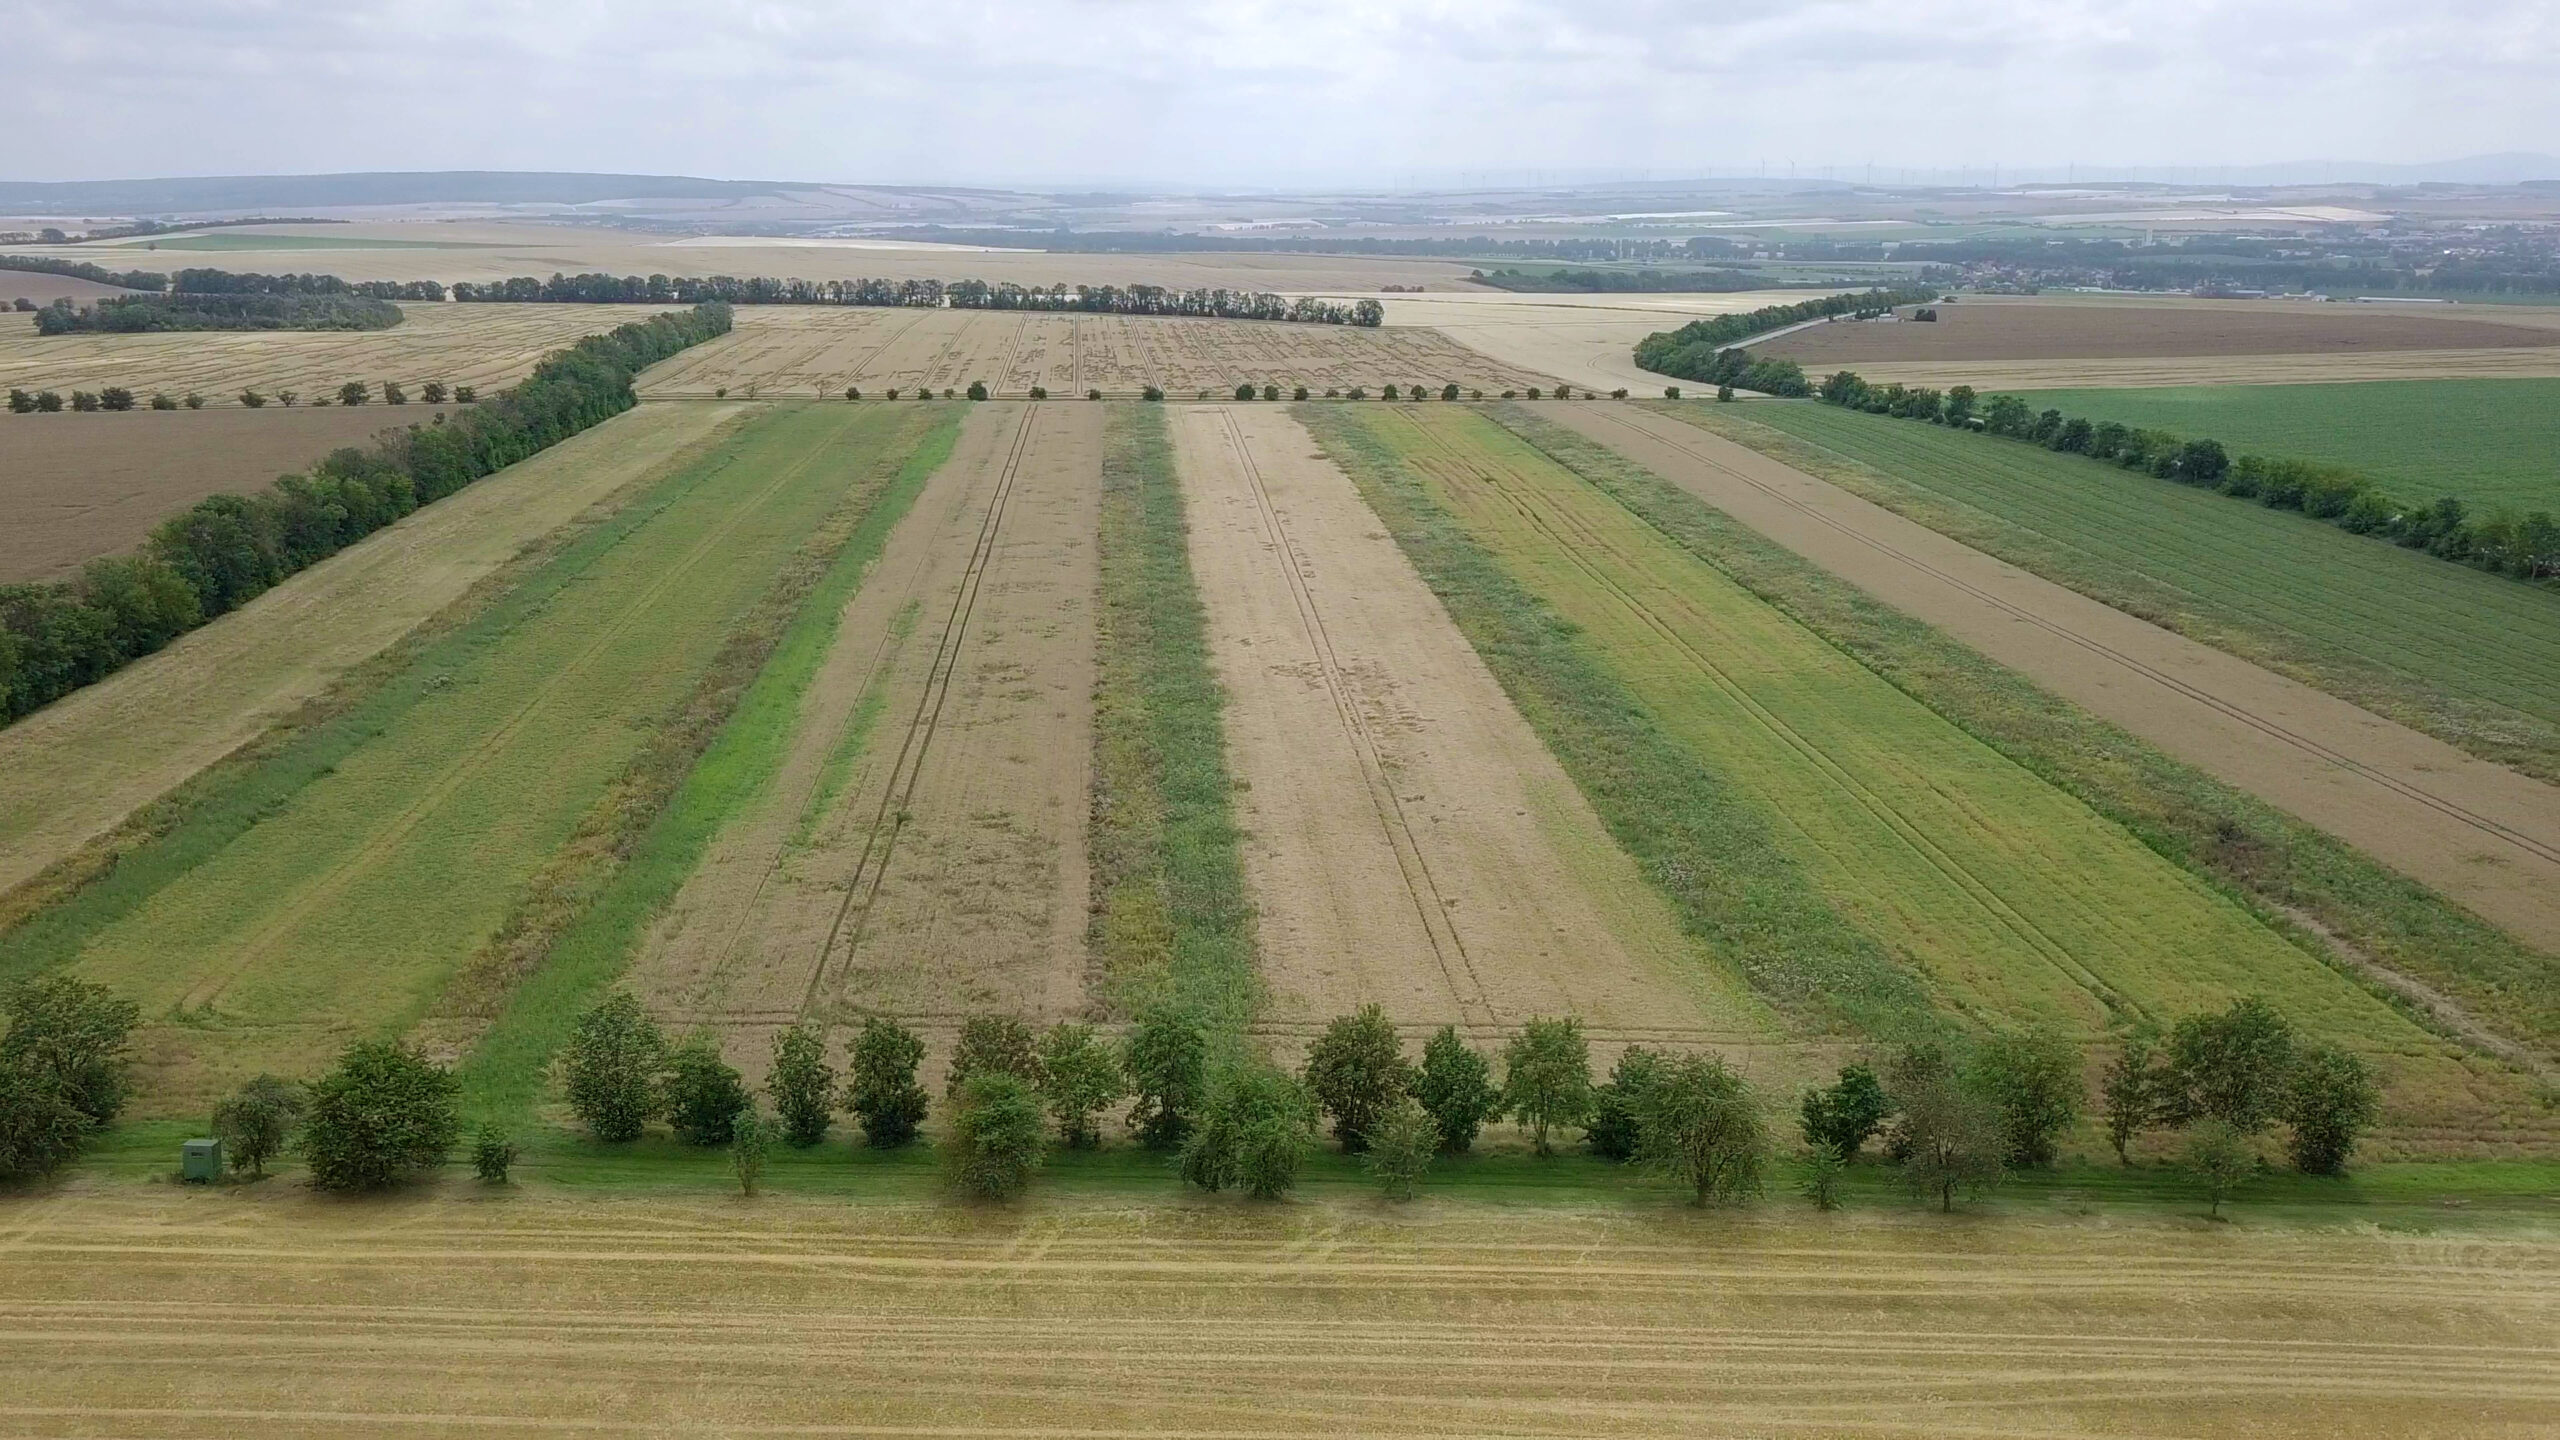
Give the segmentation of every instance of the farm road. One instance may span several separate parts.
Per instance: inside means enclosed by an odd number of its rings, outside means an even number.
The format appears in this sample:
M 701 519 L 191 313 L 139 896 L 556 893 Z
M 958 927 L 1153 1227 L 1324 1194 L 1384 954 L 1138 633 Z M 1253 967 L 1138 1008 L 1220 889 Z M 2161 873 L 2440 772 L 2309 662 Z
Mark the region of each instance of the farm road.
M 1371 1001 L 1409 1028 L 1453 1023 L 1488 1034 L 1538 1014 L 1578 1014 L 1604 1040 L 1752 1043 L 1769 1035 L 1767 1015 L 1736 978 L 1709 969 L 1523 719 L 1344 475 L 1291 416 L 1269 407 L 1181 407 L 1170 416 L 1216 664 L 1230 695 L 1228 725 L 1247 875 L 1258 909 L 1269 1031 L 1293 1034 Z
M 2436 889 L 2533 945 L 2560 950 L 2560 790 L 2480 759 L 2311 688 L 2140 620 L 1959 543 L 1826 482 L 1667 415 L 1632 407 L 1566 406 L 1542 412 L 1672 481 L 1776 541 L 2062 696 L 2229 784 L 2250 791 Z

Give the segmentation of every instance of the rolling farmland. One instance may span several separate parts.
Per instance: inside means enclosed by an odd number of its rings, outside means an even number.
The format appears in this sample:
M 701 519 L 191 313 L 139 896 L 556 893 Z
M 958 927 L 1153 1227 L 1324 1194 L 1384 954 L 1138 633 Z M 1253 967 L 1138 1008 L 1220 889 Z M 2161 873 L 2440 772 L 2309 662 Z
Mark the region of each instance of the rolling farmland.
M 2255 452 L 2317 460 L 2348 467 L 2377 478 L 2389 493 L 2416 504 L 2450 493 L 2482 512 L 2560 508 L 2560 380 L 2434 380 L 2379 384 L 2271 385 L 2036 391 L 2026 396 L 2037 408 L 2061 408 L 2066 414 L 2217 438 L 2237 453 Z

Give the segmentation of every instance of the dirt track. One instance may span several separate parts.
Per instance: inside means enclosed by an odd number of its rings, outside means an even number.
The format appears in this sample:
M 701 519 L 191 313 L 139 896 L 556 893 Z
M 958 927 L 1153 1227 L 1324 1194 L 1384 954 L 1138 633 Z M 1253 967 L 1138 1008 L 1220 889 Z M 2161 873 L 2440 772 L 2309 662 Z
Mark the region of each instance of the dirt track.
M 1767 1037 L 1770 1021 L 1742 984 L 1697 950 L 1635 871 L 1343 475 L 1286 412 L 1255 407 L 1184 407 L 1171 417 L 1213 650 L 1230 699 L 1227 717 L 1247 875 L 1257 906 L 1271 1030 L 1298 1031 L 1375 1000 L 1407 1027 L 1456 1023 L 1489 1033 L 1535 1015 L 1575 1014 L 1606 1038 L 1750 1043 Z
M 2001 562 L 1799 471 L 1661 413 L 1630 407 L 1568 406 L 1546 412 L 1875 595 L 2168 752 L 2329 831 L 2536 945 L 2560 949 L 2560 792 L 2207 646 L 2185 639 Z
M 629 413 L 412 515 L 124 670 L 0 731 L 0 893 L 28 879 L 259 734 L 446 606 L 525 547 L 631 483 L 665 469 L 748 407 L 661 407 Z
M 883 1011 L 938 1029 L 980 1009 L 1044 1019 L 1075 1015 L 1083 1005 L 1084 847 L 1102 406 L 975 406 L 957 448 L 897 527 L 853 602 L 799 716 L 777 783 L 724 832 L 634 964 L 634 985 L 680 1023 L 717 1025 L 740 1064 L 761 1068 L 773 1028 L 807 1017 L 831 1023 Z
M 1352 1197 L 1261 1207 L 1167 1201 L 1141 1209 L 1049 1200 L 995 1213 L 769 1197 L 585 1198 L 535 1188 L 323 1203 L 274 1182 L 261 1194 L 190 1194 L 173 1187 L 0 1204 L 0 1429 L 53 1436 L 609 1435 L 1191 1437 L 1586 1435 L 2526 1437 L 2560 1410 L 2560 1254 L 2534 1231 L 2411 1235 L 2150 1219 L 2035 1222 L 1864 1211 L 1819 1218 L 1779 1201 L 1743 1213 L 1464 1206 L 1429 1199 L 1394 1213 Z

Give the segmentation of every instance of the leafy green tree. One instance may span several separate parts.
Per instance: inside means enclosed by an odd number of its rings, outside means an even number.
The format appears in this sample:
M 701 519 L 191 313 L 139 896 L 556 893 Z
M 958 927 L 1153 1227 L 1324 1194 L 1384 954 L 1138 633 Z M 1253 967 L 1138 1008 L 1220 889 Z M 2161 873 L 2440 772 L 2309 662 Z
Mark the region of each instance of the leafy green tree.
M 1197 1020 L 1186 1012 L 1161 1005 L 1142 1013 L 1125 1044 L 1124 1065 L 1135 1102 L 1127 1121 L 1144 1146 L 1158 1151 L 1182 1146 L 1207 1095 L 1207 1036 Z
M 1427 1174 L 1439 1144 L 1439 1126 L 1417 1100 L 1409 1095 L 1400 1098 L 1378 1121 L 1370 1133 L 1366 1167 L 1389 1200 L 1403 1201 L 1413 1198 Z
M 1234 399 L 1238 401 L 1253 401 L 1256 397 L 1256 387 L 1249 382 L 1237 384 L 1234 394 Z
M 910 1143 L 927 1112 L 927 1096 L 916 1078 L 925 1047 L 911 1031 L 884 1016 L 869 1016 L 850 1053 L 845 1108 L 856 1115 L 863 1128 L 867 1144 L 875 1148 L 895 1148 Z
M 1944 423 L 1950 427 L 1969 428 L 1973 421 L 1978 394 L 1972 386 L 1956 385 L 1947 392 L 1942 412 Z
M 1161 402 L 1164 398 L 1164 393 L 1159 387 L 1152 385 L 1142 387 L 1141 400 L 1151 402 Z
M 1038 1096 L 1030 1083 L 1009 1071 L 984 1070 L 968 1078 L 956 1096 L 945 1159 L 953 1185 L 965 1195 L 980 1200 L 1006 1201 L 1023 1194 L 1042 1159 L 1045 1123 Z
M 716 1038 L 703 1032 L 677 1048 L 668 1056 L 665 1089 L 670 1124 L 680 1140 L 689 1145 L 709 1147 L 728 1143 L 737 1114 L 752 1102 L 740 1073 L 724 1061 Z
M 2040 1167 L 2054 1163 L 2058 1138 L 2076 1122 L 2086 1095 L 2082 1057 L 2077 1047 L 2049 1029 L 1994 1034 L 1976 1049 L 1968 1065 L 1968 1083 L 1994 1107 L 2003 1142 L 2005 1163 L 2014 1167 Z
M 1309 391 L 1308 387 L 1301 385 L 1294 387 L 1292 394 L 1293 400 L 1302 402 L 1309 399 Z
M 1460 397 L 1460 387 L 1453 382 L 1443 385 L 1441 392 L 1441 400 L 1449 402 L 1456 402 Z
M 1591 1092 L 1588 1045 L 1577 1019 L 1532 1018 L 1506 1046 L 1506 1066 L 1502 1110 L 1530 1129 L 1536 1154 L 1551 1154 L 1550 1133 L 1554 1127 L 1580 1124 L 1589 1112 Z
M 102 389 L 98 395 L 98 404 L 102 409 L 112 412 L 132 411 L 135 402 L 134 395 L 130 389 L 118 386 L 110 386 Z
M 1897 1112 L 1888 1147 L 1899 1163 L 1904 1184 L 1916 1194 L 1935 1200 L 1943 1212 L 1952 1210 L 1958 1193 L 1978 1194 L 1996 1185 L 2003 1175 L 2003 1143 L 1996 1109 L 1965 1082 L 1943 1048 L 1932 1043 L 1908 1046 L 1890 1068 L 1886 1087 Z
M 728 1140 L 732 1168 L 743 1196 L 752 1198 L 757 1192 L 766 1166 L 772 1126 L 765 1120 L 758 1107 L 750 1101 L 737 1110 L 732 1118 Z
M 336 393 L 338 403 L 347 406 L 356 406 L 366 404 L 369 394 L 368 387 L 362 382 L 350 381 L 341 385 Z
M 1098 401 L 1103 398 L 1101 390 L 1097 387 L 1088 389 L 1086 397 L 1089 401 Z
M 287 390 L 280 390 L 276 397 L 281 405 L 285 408 L 292 408 L 296 406 L 299 398 L 298 392 Z
M 418 1171 L 442 1164 L 459 1133 L 458 1083 L 450 1073 L 397 1041 L 361 1041 L 347 1047 L 334 1071 L 311 1085 L 300 1143 L 315 1188 L 336 1191 L 378 1190 L 395 1185 Z
M 34 413 L 37 407 L 34 395 L 21 388 L 12 388 L 9 393 L 8 406 L 11 413 L 18 414 Z
M 470 405 L 476 402 L 476 388 L 469 385 L 457 385 L 454 389 L 454 403 L 461 405 Z
M 1382 400 L 1393 401 L 1400 399 L 1399 388 L 1396 384 L 1387 384 L 1382 386 L 1381 395 Z
M 2380 1090 L 2370 1066 L 2359 1057 L 2334 1045 L 2319 1045 L 2297 1055 L 2286 1081 L 2278 1116 L 2291 1128 L 2290 1153 L 2296 1167 L 2306 1173 L 2327 1175 L 2340 1173 L 2363 1135 L 2380 1117 Z
M 1891 1103 L 1880 1080 L 1868 1065 L 1855 1063 L 1842 1067 L 1833 1085 L 1808 1091 L 1801 1102 L 1800 1127 L 1806 1143 L 1817 1151 L 1832 1153 L 1845 1164 L 1859 1153 L 1866 1141 L 1880 1129 L 1891 1112 Z
M 1279 397 L 1279 387 L 1275 385 L 1264 385 L 1261 398 L 1266 401 L 1277 401 Z
M 518 1148 L 503 1127 L 488 1121 L 480 1127 L 473 1142 L 472 1159 L 475 1173 L 481 1181 L 491 1184 L 507 1184 L 511 1167 L 518 1155 Z
M 1798 1192 L 1820 1211 L 1829 1212 L 1840 1208 L 1839 1188 L 1846 1173 L 1848 1162 L 1838 1151 L 1826 1145 L 1817 1144 L 1812 1147 L 1799 1171 Z
M 1642 1045 L 1629 1045 L 1614 1064 L 1609 1081 L 1594 1088 L 1585 1139 L 1592 1152 L 1608 1160 L 1624 1162 L 1634 1159 L 1639 1149 L 1639 1119 L 1644 1089 L 1662 1073 L 1664 1056 Z
M 1484 1122 L 1499 1113 L 1500 1093 L 1491 1083 L 1489 1061 L 1460 1038 L 1454 1025 L 1445 1025 L 1426 1043 L 1421 1066 L 1412 1083 L 1412 1092 L 1436 1124 L 1441 1150 L 1454 1154 L 1467 1153 Z
M 2129 1146 L 2135 1137 L 2163 1119 L 2166 1079 L 2161 1069 L 2159 1040 L 2156 1031 L 2145 1025 L 2131 1032 L 2101 1078 L 2100 1097 L 2109 1141 L 2122 1164 L 2129 1164 Z
M 1113 1049 L 1085 1025 L 1063 1021 L 1044 1034 L 1039 1054 L 1039 1093 L 1066 1144 L 1072 1148 L 1093 1148 L 1099 1144 L 1098 1114 L 1127 1096 L 1129 1088 Z
M 1731 403 L 1736 399 L 1733 385 L 1729 383 L 1722 383 L 1717 386 L 1715 401 L 1722 403 Z
M 182 402 L 187 410 L 202 410 L 207 402 L 201 393 L 190 391 L 183 398 Z
M 974 401 L 984 401 L 990 398 L 988 387 L 981 381 L 973 381 L 967 388 L 967 399 Z
M 1332 1117 L 1335 1134 L 1346 1152 L 1357 1153 L 1366 1147 L 1369 1132 L 1388 1111 L 1409 1092 L 1414 1075 L 1401 1050 L 1401 1039 L 1379 1005 L 1371 1003 L 1354 1014 L 1336 1018 L 1310 1049 L 1305 1068 L 1305 1085 L 1321 1110 Z
M 299 1088 L 270 1074 L 261 1074 L 215 1106 L 209 1127 L 222 1142 L 227 1163 L 235 1172 L 244 1170 L 263 1178 L 265 1163 L 284 1152 L 304 1104 Z
M 2208 1116 L 2190 1126 L 2182 1162 L 2210 1202 L 2209 1215 L 2219 1220 L 2221 1208 L 2255 1173 L 2259 1162 L 2246 1134 L 2222 1118 Z
M 1748 1084 L 1718 1056 L 1683 1056 L 1660 1061 L 1634 1094 L 1638 1160 L 1694 1189 L 1695 1204 L 1732 1203 L 1759 1193 L 1770 1144 Z
M 564 1050 L 562 1068 L 569 1106 L 596 1139 L 615 1144 L 635 1140 L 661 1111 L 663 1100 L 658 1081 L 668 1051 L 665 1036 L 641 1002 L 628 992 L 616 991 L 580 1017 Z
M 1235 1187 L 1258 1199 L 1277 1199 L 1294 1187 L 1296 1176 L 1313 1141 L 1315 1108 L 1300 1085 L 1285 1072 L 1263 1061 L 1246 1061 L 1230 1067 L 1217 1078 L 1183 1146 L 1180 1167 L 1184 1180 L 1212 1192 Z
M 76 390 L 71 393 L 70 402 L 73 411 L 79 413 L 95 413 L 101 409 L 100 397 L 95 393 Z
M 46 1174 L 73 1156 L 95 1127 L 61 1076 L 27 1062 L 0 1060 L 0 1179 Z
M 63 408 L 63 399 L 58 392 L 47 390 L 38 393 L 35 397 L 35 408 L 40 413 L 59 413 Z
M 405 389 L 395 382 L 386 381 L 381 384 L 384 402 L 391 405 L 404 405 L 408 402 Z
M 0 995 L 0 1018 L 8 1023 L 0 1037 L 0 1066 L 25 1081 L 56 1090 L 81 1113 L 90 1129 L 112 1124 L 128 1097 L 129 1037 L 139 1018 L 139 1005 L 98 984 L 58 973 L 22 983 Z
M 2260 996 L 2238 999 L 2224 1013 L 2184 1017 L 2174 1025 L 2167 1044 L 2166 1112 L 2171 1123 L 2183 1125 L 2204 1118 L 2220 1119 L 2244 1135 L 2254 1135 L 2272 1124 L 2283 1099 L 2283 1083 L 2292 1066 L 2297 1041 L 2291 1023 Z
M 1040 1075 L 1036 1040 L 1029 1026 L 1017 1018 L 995 1015 L 975 1015 L 964 1021 L 955 1045 L 946 1084 L 946 1097 L 955 1099 L 966 1081 L 981 1073 L 1010 1074 L 1036 1088 Z
M 148 403 L 151 410 L 158 411 L 174 411 L 179 408 L 178 401 L 164 392 L 155 392 Z
M 798 1149 L 821 1143 L 831 1125 L 837 1072 L 826 1062 L 824 1040 L 816 1027 L 800 1023 L 776 1034 L 765 1087 L 775 1106 L 785 1141 Z
M 446 403 L 450 392 L 444 383 L 437 381 L 425 382 L 422 388 L 422 398 L 425 403 L 432 405 L 440 405 Z

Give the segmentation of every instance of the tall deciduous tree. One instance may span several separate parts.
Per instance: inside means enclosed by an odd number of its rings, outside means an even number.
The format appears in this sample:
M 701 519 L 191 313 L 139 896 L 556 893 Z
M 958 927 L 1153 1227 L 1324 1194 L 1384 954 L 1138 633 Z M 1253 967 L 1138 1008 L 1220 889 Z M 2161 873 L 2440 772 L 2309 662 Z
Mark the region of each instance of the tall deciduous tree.
M 2283 1097 L 2283 1085 L 2293 1063 L 2297 1037 L 2290 1022 L 2261 997 L 2249 996 L 2236 1001 L 2223 1013 L 2182 1018 L 2174 1027 L 2168 1042 L 2168 1118 L 2179 1125 L 2205 1118 L 2221 1119 L 2246 1136 L 2263 1131 L 2274 1121 Z
M 263 1177 L 265 1163 L 284 1152 L 304 1105 L 300 1088 L 271 1074 L 261 1074 L 215 1106 L 211 1121 L 212 1132 L 223 1141 L 225 1159 L 232 1169 Z
M 1439 1146 L 1439 1127 L 1418 1101 L 1409 1095 L 1402 1098 L 1381 1117 L 1370 1133 L 1366 1166 L 1389 1200 L 1410 1200 L 1418 1191 Z
M 1808 1145 L 1836 1156 L 1844 1163 L 1854 1158 L 1890 1115 L 1893 1106 L 1872 1067 L 1855 1063 L 1842 1067 L 1833 1085 L 1808 1091 L 1801 1102 L 1800 1128 Z
M 962 1086 L 973 1076 L 985 1073 L 1009 1074 L 1035 1087 L 1039 1078 L 1036 1037 L 1028 1025 L 1011 1016 L 975 1015 L 964 1021 L 955 1045 L 946 1084 L 946 1097 L 956 1098 Z
M 884 1016 L 869 1016 L 850 1053 L 845 1108 L 854 1113 L 863 1127 L 867 1144 L 875 1148 L 893 1148 L 910 1143 L 927 1112 L 927 1097 L 916 1076 L 924 1053 L 923 1043 L 911 1031 Z
M 637 997 L 618 990 L 580 1017 L 564 1050 L 562 1067 L 569 1106 L 596 1139 L 611 1142 L 626 1142 L 637 1138 L 663 1107 L 659 1081 L 667 1050 L 664 1034 Z
M 2286 1082 L 2278 1116 L 2290 1127 L 2290 1154 L 2298 1169 L 2311 1174 L 2339 1174 L 2365 1131 L 2380 1118 L 2380 1090 L 2370 1066 L 2357 1056 L 2333 1045 L 2320 1045 L 2297 1055 Z
M 1113 1050 L 1086 1025 L 1063 1021 L 1044 1034 L 1039 1054 L 1040 1068 L 1039 1092 L 1064 1142 L 1072 1148 L 1091 1148 L 1099 1144 L 1098 1114 L 1128 1095 L 1127 1083 Z
M 2129 1146 L 2137 1135 L 2161 1121 L 2167 1083 L 2161 1068 L 2158 1034 L 2145 1025 L 2131 1032 L 2101 1077 L 2100 1096 L 2109 1141 L 2121 1163 L 2129 1164 Z
M 1354 1014 L 1336 1018 L 1309 1050 L 1305 1071 L 1305 1085 L 1321 1109 L 1332 1117 L 1336 1137 L 1348 1153 L 1365 1149 L 1370 1131 L 1408 1092 L 1414 1075 L 1401 1050 L 1401 1039 L 1379 1005 L 1371 1003 Z
M 459 1133 L 458 1082 L 444 1069 L 396 1041 L 362 1041 L 348 1047 L 334 1070 L 311 1085 L 300 1144 L 315 1188 L 344 1192 L 390 1188 L 421 1170 L 442 1164 Z
M 954 1187 L 974 1199 L 1007 1201 L 1023 1194 L 1042 1159 L 1045 1125 L 1040 1102 L 1031 1084 L 1013 1073 L 988 1069 L 972 1076 L 960 1087 L 950 1119 L 946 1164 Z
M 1696 1204 L 1731 1203 L 1759 1193 L 1769 1147 L 1768 1137 L 1747 1083 L 1718 1057 L 1684 1056 L 1662 1060 L 1636 1092 L 1637 1159 L 1693 1188 Z
M 824 1041 L 815 1027 L 803 1024 L 785 1029 L 776 1035 L 765 1088 L 774 1102 L 784 1137 L 793 1147 L 806 1148 L 821 1143 L 831 1124 L 837 1072 L 826 1062 Z
M 1555 1127 L 1579 1124 L 1590 1111 L 1591 1089 L 1588 1043 L 1577 1020 L 1532 1018 L 1507 1045 L 1502 1108 L 1532 1132 L 1534 1150 L 1541 1155 L 1551 1153 L 1550 1134 Z
M 1452 1154 L 1468 1152 L 1483 1123 L 1499 1111 L 1500 1093 L 1491 1083 L 1489 1061 L 1460 1038 L 1454 1025 L 1444 1025 L 1426 1044 L 1420 1069 L 1413 1083 L 1413 1093 L 1436 1124 L 1439 1149 Z
M 1976 1048 L 1968 1067 L 1968 1082 L 1994 1107 L 2007 1165 L 2019 1167 L 2049 1166 L 2055 1158 L 2058 1139 L 2077 1119 L 2086 1096 L 2079 1048 L 2049 1029 L 1995 1034 Z
M 1207 1036 L 1195 1018 L 1177 1008 L 1158 1006 L 1142 1013 L 1125 1044 L 1125 1067 L 1135 1100 L 1128 1121 L 1144 1146 L 1161 1151 L 1181 1147 L 1207 1094 Z
M 1977 1194 L 1997 1184 L 2003 1173 L 2003 1144 L 1994 1107 L 1966 1083 L 1942 1047 L 1932 1044 L 1909 1046 L 1892 1064 L 1886 1085 L 1897 1112 L 1889 1142 L 1907 1187 L 1950 1212 L 1959 1193 Z
M 694 1036 L 670 1055 L 664 1084 L 670 1122 L 679 1139 L 687 1144 L 706 1147 L 728 1144 L 737 1115 L 752 1102 L 740 1072 L 724 1061 L 716 1039 L 706 1032 Z

